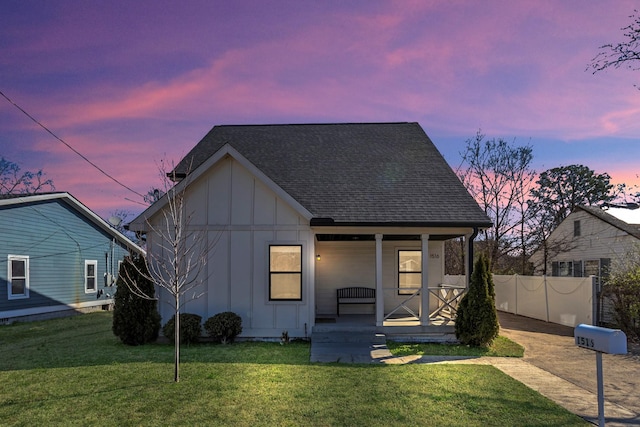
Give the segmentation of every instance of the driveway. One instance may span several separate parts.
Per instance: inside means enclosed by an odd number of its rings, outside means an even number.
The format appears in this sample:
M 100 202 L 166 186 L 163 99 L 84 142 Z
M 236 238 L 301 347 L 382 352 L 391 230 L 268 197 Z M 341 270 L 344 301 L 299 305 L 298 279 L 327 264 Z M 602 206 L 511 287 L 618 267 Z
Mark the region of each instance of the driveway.
M 595 352 L 575 346 L 572 328 L 499 311 L 501 334 L 522 345 L 525 349 L 524 361 L 555 375 L 577 386 L 597 395 L 596 359 Z M 603 354 L 603 366 L 604 396 L 606 400 L 617 404 L 636 414 L 640 426 L 640 347 L 629 344 L 630 353 L 626 355 L 615 355 Z

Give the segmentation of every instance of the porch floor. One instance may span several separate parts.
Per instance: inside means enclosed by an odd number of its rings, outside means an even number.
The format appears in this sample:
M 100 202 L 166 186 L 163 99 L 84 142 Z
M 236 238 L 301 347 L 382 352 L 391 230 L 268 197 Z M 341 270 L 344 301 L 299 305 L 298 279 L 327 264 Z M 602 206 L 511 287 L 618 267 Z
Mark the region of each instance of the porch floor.
M 359 314 L 347 314 L 339 316 L 318 316 L 313 330 L 314 333 L 349 332 L 371 332 L 383 334 L 389 339 L 401 341 L 427 341 L 446 342 L 455 341 L 455 323 L 450 318 L 432 318 L 430 325 L 422 326 L 419 319 L 411 316 L 390 318 L 384 321 L 382 327 L 377 327 L 375 315 Z

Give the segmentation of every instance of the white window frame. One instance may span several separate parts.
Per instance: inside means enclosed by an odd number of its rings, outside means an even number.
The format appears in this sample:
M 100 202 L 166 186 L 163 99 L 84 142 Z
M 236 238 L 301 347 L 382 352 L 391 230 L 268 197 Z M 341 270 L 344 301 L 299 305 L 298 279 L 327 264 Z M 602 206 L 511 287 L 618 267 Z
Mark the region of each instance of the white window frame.
M 29 298 L 29 292 L 30 284 L 29 275 L 30 277 L 29 268 L 29 256 L 17 255 L 8 255 L 7 280 L 7 294 L 9 300 L 24 299 Z M 12 261 L 23 261 L 25 264 L 25 277 L 19 277 L 25 280 L 24 293 L 20 294 L 13 294 L 12 279 L 14 278 L 12 270 Z
M 89 294 L 92 293 L 96 293 L 98 290 L 98 260 L 85 260 L 84 265 L 84 285 L 85 293 Z M 94 283 L 94 288 L 89 290 L 88 285 L 88 278 L 89 280 L 88 271 L 88 266 L 93 264 L 94 270 L 94 277 L 93 275 Z

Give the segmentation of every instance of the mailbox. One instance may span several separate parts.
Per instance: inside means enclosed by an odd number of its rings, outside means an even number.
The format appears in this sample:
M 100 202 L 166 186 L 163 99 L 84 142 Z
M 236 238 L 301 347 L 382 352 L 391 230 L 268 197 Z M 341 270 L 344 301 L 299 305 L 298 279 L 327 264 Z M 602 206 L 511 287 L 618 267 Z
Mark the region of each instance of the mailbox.
M 575 343 L 577 346 L 604 353 L 615 354 L 627 354 L 627 338 L 624 332 L 617 329 L 611 329 L 583 324 L 576 326 L 574 331 Z

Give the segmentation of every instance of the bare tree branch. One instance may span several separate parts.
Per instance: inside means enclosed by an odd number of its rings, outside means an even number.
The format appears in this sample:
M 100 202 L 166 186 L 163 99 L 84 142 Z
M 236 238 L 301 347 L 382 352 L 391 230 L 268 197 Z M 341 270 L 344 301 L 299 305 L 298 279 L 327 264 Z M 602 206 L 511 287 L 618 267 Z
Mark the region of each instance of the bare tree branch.
M 587 70 L 591 70 L 592 74 L 599 72 L 612 67 L 617 69 L 623 67 L 635 71 L 640 69 L 640 29 L 640 17 L 635 9 L 633 14 L 629 16 L 633 22 L 621 29 L 626 40 L 617 44 L 609 43 L 600 46 L 599 52 L 591 61 L 587 66 Z
M 0 194 L 33 194 L 45 191 L 53 191 L 55 188 L 51 179 L 45 179 L 45 175 L 43 171 L 39 170 L 35 172 L 29 171 L 22 171 L 19 165 L 2 157 L 0 159 Z
M 210 273 L 207 268 L 208 257 L 223 233 L 218 231 L 212 236 L 205 226 L 192 226 L 193 212 L 187 212 L 187 189 L 189 182 L 188 177 L 174 186 L 167 178 L 166 171 L 163 171 L 165 194 L 155 203 L 161 203 L 162 207 L 159 213 L 146 220 L 147 234 L 147 246 L 146 261 L 148 274 L 136 268 L 137 273 L 150 279 L 156 286 L 158 294 L 151 296 L 147 295 L 129 279 L 125 281 L 135 295 L 142 298 L 159 299 L 172 307 L 175 315 L 175 360 L 174 381 L 179 382 L 180 334 L 180 313 L 186 304 L 205 295 L 207 284 L 210 279 Z M 169 298 L 162 298 L 159 293 L 167 293 Z

